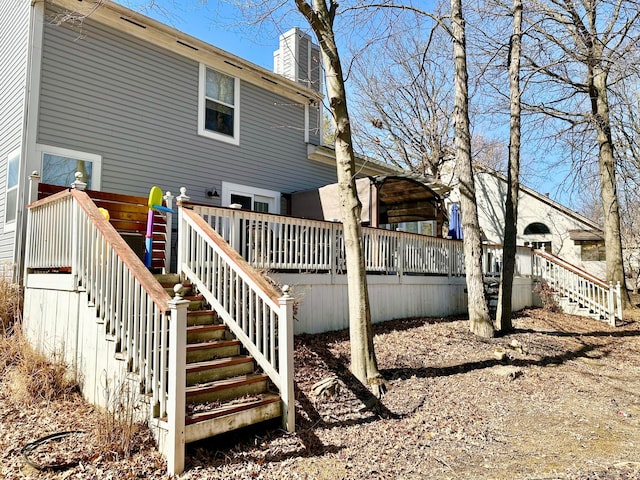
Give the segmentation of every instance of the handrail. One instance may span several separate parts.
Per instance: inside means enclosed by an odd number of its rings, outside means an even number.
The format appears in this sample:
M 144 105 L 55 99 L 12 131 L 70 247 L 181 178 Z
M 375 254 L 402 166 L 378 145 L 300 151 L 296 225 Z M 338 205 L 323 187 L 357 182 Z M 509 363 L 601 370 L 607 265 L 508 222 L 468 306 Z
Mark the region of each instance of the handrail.
M 289 381 L 281 375 L 278 354 L 283 337 L 277 332 L 283 312 L 279 302 L 279 294 L 273 286 L 232 248 L 225 241 L 209 224 L 194 211 L 181 207 L 179 211 L 178 246 L 178 263 L 180 271 L 195 284 L 201 293 L 274 383 L 279 389 Z M 284 319 L 290 324 L 292 319 Z
M 534 254 L 552 261 L 557 264 L 562 266 L 568 270 L 604 288 L 608 288 L 608 284 L 606 282 L 581 268 L 568 262 L 560 257 L 550 252 L 544 251 L 545 250 L 533 249 Z
M 62 192 L 32 203 L 28 211 L 27 242 L 25 254 L 25 279 L 30 272 L 53 269 L 68 271 L 73 275 L 75 288 L 86 291 L 89 304 L 95 308 L 98 321 L 105 323 L 105 333 L 114 339 L 117 350 L 123 354 L 130 370 L 139 374 L 145 393 L 151 394 L 153 405 L 158 406 L 161 414 L 167 411 L 169 393 L 166 373 L 169 367 L 168 346 L 169 319 L 172 309 L 169 303 L 170 297 L 114 228 L 104 217 L 87 194 L 76 189 Z

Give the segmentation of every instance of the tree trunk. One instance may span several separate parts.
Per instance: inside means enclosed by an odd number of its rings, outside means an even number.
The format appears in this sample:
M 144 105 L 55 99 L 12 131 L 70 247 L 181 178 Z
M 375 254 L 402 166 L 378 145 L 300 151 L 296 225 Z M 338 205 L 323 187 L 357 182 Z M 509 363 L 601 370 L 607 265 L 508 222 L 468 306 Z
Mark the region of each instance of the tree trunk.
M 589 77 L 589 85 L 592 109 L 597 136 L 599 151 L 598 159 L 599 163 L 599 175 L 601 190 L 601 198 L 603 209 L 606 261 L 606 280 L 614 285 L 619 282 L 622 288 L 622 298 L 623 308 L 628 307 L 631 302 L 625 282 L 619 208 L 616 179 L 614 152 L 612 139 L 608 98 L 607 71 L 596 66 L 591 69 Z
M 468 77 L 466 54 L 465 28 L 462 12 L 461 0 L 451 0 L 451 15 L 454 51 L 454 84 L 455 88 L 454 123 L 454 139 L 456 150 L 456 167 L 458 171 L 460 189 L 461 215 L 464 238 L 463 237 L 468 298 L 468 309 L 471 332 L 483 337 L 493 337 L 494 329 L 490 318 L 485 296 L 482 269 L 482 242 L 479 224 L 472 164 L 469 112 Z
M 326 88 L 330 108 L 335 124 L 335 149 L 339 194 L 342 209 L 348 288 L 350 344 L 351 352 L 351 371 L 357 379 L 371 387 L 378 398 L 383 392 L 374 349 L 367 281 L 362 242 L 361 219 L 361 204 L 358 198 L 355 182 L 356 171 L 346 93 L 338 49 L 335 40 L 333 28 L 333 21 L 337 5 L 332 2 L 329 10 L 324 0 L 313 0 L 314 9 L 306 2 L 296 0 L 297 7 L 306 17 L 319 41 L 326 74 Z
M 496 314 L 496 329 L 503 333 L 512 330 L 512 302 L 513 282 L 517 249 L 516 246 L 518 205 L 521 129 L 520 74 L 522 24 L 523 9 L 521 0 L 514 0 L 513 9 L 514 16 L 513 33 L 511 38 L 510 51 L 509 77 L 510 81 L 510 134 L 507 187 L 507 194 L 505 204 L 505 223 L 503 243 L 503 266 L 500 285 L 498 306 Z

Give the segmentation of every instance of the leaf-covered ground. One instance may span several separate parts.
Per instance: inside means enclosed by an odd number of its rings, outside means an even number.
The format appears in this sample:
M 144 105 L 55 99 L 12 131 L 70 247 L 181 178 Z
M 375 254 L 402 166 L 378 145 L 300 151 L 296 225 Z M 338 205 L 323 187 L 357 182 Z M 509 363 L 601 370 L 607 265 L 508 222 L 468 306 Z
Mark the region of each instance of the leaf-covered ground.
M 375 326 L 375 352 L 388 389 L 381 409 L 366 409 L 367 391 L 348 374 L 349 345 L 347 332 L 296 337 L 297 432 L 289 435 L 272 424 L 269 428 L 256 428 L 188 446 L 187 471 L 179 478 L 190 479 L 298 479 L 640 479 L 640 321 L 631 319 L 615 329 L 602 322 L 538 310 L 527 310 L 514 319 L 515 333 L 486 341 L 471 334 L 464 319 L 415 319 L 394 321 Z M 60 472 L 37 472 L 27 466 L 19 452 L 28 441 L 62 430 L 86 430 L 94 411 L 76 398 L 25 408 L 10 402 L 6 378 L 0 381 L 0 478 L 55 478 L 96 479 L 163 478 L 164 462 L 141 437 L 139 452 L 127 461 L 92 453 L 92 439 L 73 435 L 57 446 L 41 453 L 42 459 L 64 458 L 64 449 L 73 451 L 81 464 Z M 319 396 L 314 394 L 312 386 L 327 377 L 336 377 L 332 387 Z

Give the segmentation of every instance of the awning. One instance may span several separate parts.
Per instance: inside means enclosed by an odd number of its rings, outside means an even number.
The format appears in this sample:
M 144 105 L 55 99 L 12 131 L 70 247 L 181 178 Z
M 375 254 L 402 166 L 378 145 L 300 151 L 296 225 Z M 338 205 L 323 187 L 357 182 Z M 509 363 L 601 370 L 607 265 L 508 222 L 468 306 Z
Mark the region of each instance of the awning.
M 603 232 L 598 230 L 581 230 L 575 229 L 577 230 L 569 230 L 569 236 L 571 240 L 576 241 L 604 241 Z

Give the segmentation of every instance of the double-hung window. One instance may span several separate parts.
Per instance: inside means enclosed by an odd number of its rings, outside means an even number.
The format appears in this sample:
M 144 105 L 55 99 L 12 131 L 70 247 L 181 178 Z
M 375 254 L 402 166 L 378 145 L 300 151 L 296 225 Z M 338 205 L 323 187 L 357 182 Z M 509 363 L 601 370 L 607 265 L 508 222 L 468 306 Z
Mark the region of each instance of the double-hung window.
M 20 157 L 20 149 L 9 153 L 7 160 L 7 177 L 6 186 L 5 209 L 5 230 L 10 230 L 15 228 L 15 222 L 17 214 L 18 196 L 19 173 Z
M 239 79 L 210 68 L 200 64 L 199 95 L 198 134 L 229 143 L 239 145 Z

